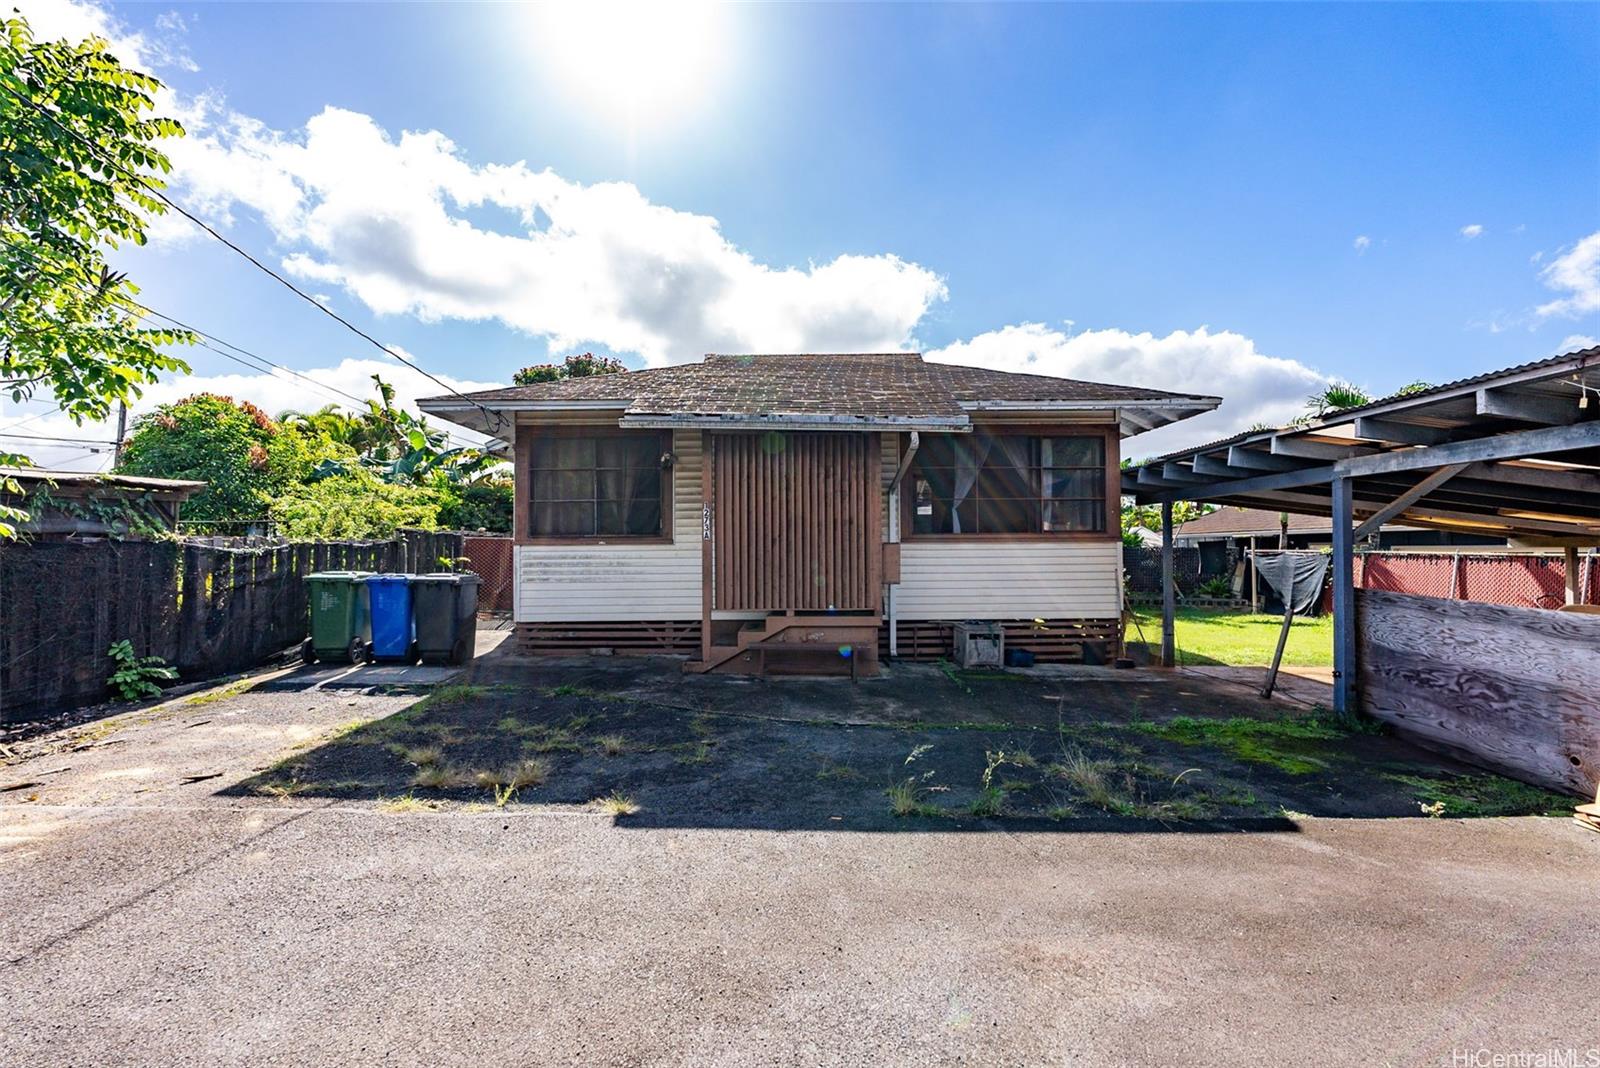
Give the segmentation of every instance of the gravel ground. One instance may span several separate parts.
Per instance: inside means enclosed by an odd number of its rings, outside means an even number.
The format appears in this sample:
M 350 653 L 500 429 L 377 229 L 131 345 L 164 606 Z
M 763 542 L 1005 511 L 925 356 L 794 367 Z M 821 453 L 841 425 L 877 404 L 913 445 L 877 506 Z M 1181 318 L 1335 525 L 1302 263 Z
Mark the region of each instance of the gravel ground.
M 1600 972 L 1600 928 L 1591 903 L 1600 867 L 1600 838 L 1560 819 L 1295 819 L 1272 831 L 1193 834 L 1165 828 L 1013 833 L 999 820 L 979 834 L 922 821 L 869 831 L 654 825 L 579 807 L 514 806 L 393 812 L 366 798 L 243 796 L 236 787 L 295 752 L 309 752 L 416 701 L 415 695 L 326 686 L 310 691 L 289 679 L 203 704 L 179 704 L 38 741 L 21 762 L 0 769 L 0 786 L 33 779 L 43 785 L 0 793 L 1 1065 L 1022 1064 L 1451 1063 L 1451 1052 L 1600 1048 L 1600 1026 L 1581 1000 Z

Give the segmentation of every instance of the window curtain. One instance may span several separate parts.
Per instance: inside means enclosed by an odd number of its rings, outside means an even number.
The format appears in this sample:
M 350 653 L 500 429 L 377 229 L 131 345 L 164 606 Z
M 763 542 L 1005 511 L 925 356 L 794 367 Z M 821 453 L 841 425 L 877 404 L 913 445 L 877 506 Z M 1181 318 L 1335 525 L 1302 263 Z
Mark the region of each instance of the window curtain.
M 995 439 L 984 436 L 965 435 L 954 437 L 952 442 L 955 453 L 956 475 L 950 510 L 953 533 L 963 533 L 959 508 L 969 499 L 976 484 L 979 470 L 984 462 Z

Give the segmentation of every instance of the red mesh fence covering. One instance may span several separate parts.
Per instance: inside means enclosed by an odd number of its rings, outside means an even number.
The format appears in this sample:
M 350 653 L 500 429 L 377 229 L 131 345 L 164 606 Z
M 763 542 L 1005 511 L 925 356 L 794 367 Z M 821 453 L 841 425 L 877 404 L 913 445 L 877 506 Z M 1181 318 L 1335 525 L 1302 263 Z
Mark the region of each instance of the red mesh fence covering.
M 513 540 L 508 537 L 469 536 L 464 537 L 464 555 L 469 558 L 469 569 L 480 576 L 479 606 L 482 611 L 510 612 L 512 607 L 513 559 Z
M 1512 606 L 1553 608 L 1565 603 L 1566 563 L 1561 555 L 1538 554 L 1368 553 L 1355 556 L 1354 579 L 1357 588 Z M 1579 577 L 1584 603 L 1600 603 L 1600 559 L 1590 553 L 1579 556 Z

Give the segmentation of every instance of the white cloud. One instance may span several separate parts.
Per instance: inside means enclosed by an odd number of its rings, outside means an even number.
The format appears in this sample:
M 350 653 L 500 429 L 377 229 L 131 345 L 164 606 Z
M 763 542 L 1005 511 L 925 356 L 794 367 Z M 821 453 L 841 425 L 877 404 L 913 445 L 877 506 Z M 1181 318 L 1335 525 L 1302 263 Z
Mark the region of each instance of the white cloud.
M 358 398 L 377 397 L 371 375 L 378 374 L 396 390 L 396 403 L 414 414 L 420 414 L 414 403 L 417 397 L 437 395 L 445 391 L 428 379 L 387 359 L 345 359 L 335 366 L 297 371 L 325 388 L 321 389 L 282 371 L 275 374 L 231 373 L 177 378 L 149 386 L 129 412 L 129 422 L 160 405 L 206 391 L 252 402 L 274 416 L 288 410 L 317 410 L 332 402 L 350 410 L 358 405 L 332 391 L 342 391 Z M 115 439 L 115 419 L 79 426 L 60 413 L 34 418 L 51 409 L 49 402 L 35 402 L 20 406 L 0 403 L 0 431 L 6 431 L 24 418 L 29 421 L 14 432 L 39 437 L 59 437 L 75 444 L 0 437 L 0 451 L 21 452 L 39 466 L 48 467 L 64 464 L 70 470 L 108 470 L 112 462 L 107 443 Z M 459 392 L 490 388 L 501 384 L 443 376 L 438 377 Z M 430 420 L 461 442 L 480 442 L 484 438 L 454 425 Z M 85 456 L 90 448 L 106 450 Z
M 1575 317 L 1600 311 L 1600 230 L 1581 239 L 1572 247 L 1556 257 L 1541 271 L 1540 277 L 1547 287 L 1566 294 L 1563 298 L 1536 307 L 1536 313 L 1542 317 L 1562 316 Z
M 156 19 L 159 34 L 149 34 L 132 30 L 108 9 L 91 3 L 68 0 L 14 0 L 14 4 L 27 20 L 37 41 L 67 40 L 75 43 L 93 35 L 108 40 L 108 50 L 126 66 L 148 72 L 164 67 L 175 67 L 192 72 L 199 69 L 187 52 L 182 39 L 186 26 L 181 17 L 174 14 Z
M 1371 244 L 1371 238 L 1367 235 L 1363 234 L 1357 236 L 1353 242 L 1353 247 L 1358 253 L 1363 254 L 1367 251 Z
M 1573 334 L 1565 338 L 1555 350 L 1554 355 L 1562 355 L 1587 349 L 1600 344 L 1595 337 L 1582 334 Z
M 1149 456 L 1223 437 L 1258 423 L 1279 425 L 1303 413 L 1307 397 L 1327 383 L 1327 377 L 1300 362 L 1259 353 L 1251 339 L 1230 331 L 1213 332 L 1204 327 L 1191 331 L 1175 331 L 1163 337 L 1114 329 L 1090 330 L 1071 335 L 1039 323 L 1025 323 L 991 331 L 925 354 L 929 360 L 1119 384 L 1146 385 L 1174 392 L 1222 396 L 1225 400 L 1217 410 L 1131 439 L 1125 446 L 1125 455 Z
M 190 136 L 167 147 L 175 165 L 174 183 L 200 214 L 228 224 L 239 207 L 255 211 L 287 250 L 282 267 L 307 282 L 341 287 L 381 315 L 409 314 L 424 320 L 493 320 L 548 341 L 557 352 L 591 345 L 661 363 L 697 358 L 706 351 L 819 351 L 896 349 L 911 343 L 913 329 L 932 304 L 946 298 L 945 284 L 934 272 L 890 254 L 845 254 L 803 267 L 762 264 L 724 237 L 716 219 L 654 204 L 629 182 L 578 183 L 522 163 L 474 165 L 437 130 L 390 135 L 367 115 L 329 107 L 289 135 L 211 105 L 189 119 Z
M 1464 226 L 1460 228 L 1459 232 L 1462 238 L 1469 240 L 1475 239 L 1485 233 L 1484 225 L 1475 223 Z

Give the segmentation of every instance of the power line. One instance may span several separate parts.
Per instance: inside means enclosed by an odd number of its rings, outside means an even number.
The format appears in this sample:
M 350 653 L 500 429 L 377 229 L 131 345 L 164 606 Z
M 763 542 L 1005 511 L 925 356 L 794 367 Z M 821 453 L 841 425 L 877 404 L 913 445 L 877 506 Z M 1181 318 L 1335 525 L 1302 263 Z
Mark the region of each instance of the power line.
M 0 427 L 0 431 L 12 430 L 44 418 L 61 410 L 61 405 L 58 404 L 47 410 L 22 419 L 5 427 Z
M 268 372 L 281 371 L 305 382 L 313 388 L 322 390 L 324 396 L 345 398 L 359 406 L 369 405 L 371 401 L 310 377 L 206 331 L 146 305 L 130 297 L 123 296 L 126 305 L 138 311 L 138 319 L 157 318 L 228 348 L 259 364 L 254 363 L 202 341 L 196 343 L 201 347 L 254 371 Z M 448 441 L 465 448 L 482 449 L 481 445 L 456 436 L 446 429 L 442 431 Z M 11 245 L 7 251 L 18 253 L 38 266 L 45 265 L 41 259 L 19 246 Z M 90 296 L 94 292 L 78 284 L 77 289 Z M 36 419 L 52 413 L 46 412 L 30 418 Z M 61 410 L 57 404 L 55 411 Z
M 30 98 L 7 88 L 10 94 L 83 145 L 105 163 L 139 184 L 157 198 L 300 298 L 395 360 L 425 376 L 450 393 L 480 409 L 497 429 L 505 424 L 504 417 L 461 393 L 433 374 L 407 359 L 346 319 L 276 272 L 200 218 L 166 195 L 163 190 L 143 176 L 128 170 L 118 161 L 104 154 L 99 147 Z
M 92 439 L 60 436 L 28 434 L 6 433 L 0 432 L 0 438 L 11 439 L 59 442 L 73 445 L 102 444 L 114 446 L 116 442 L 109 439 Z

